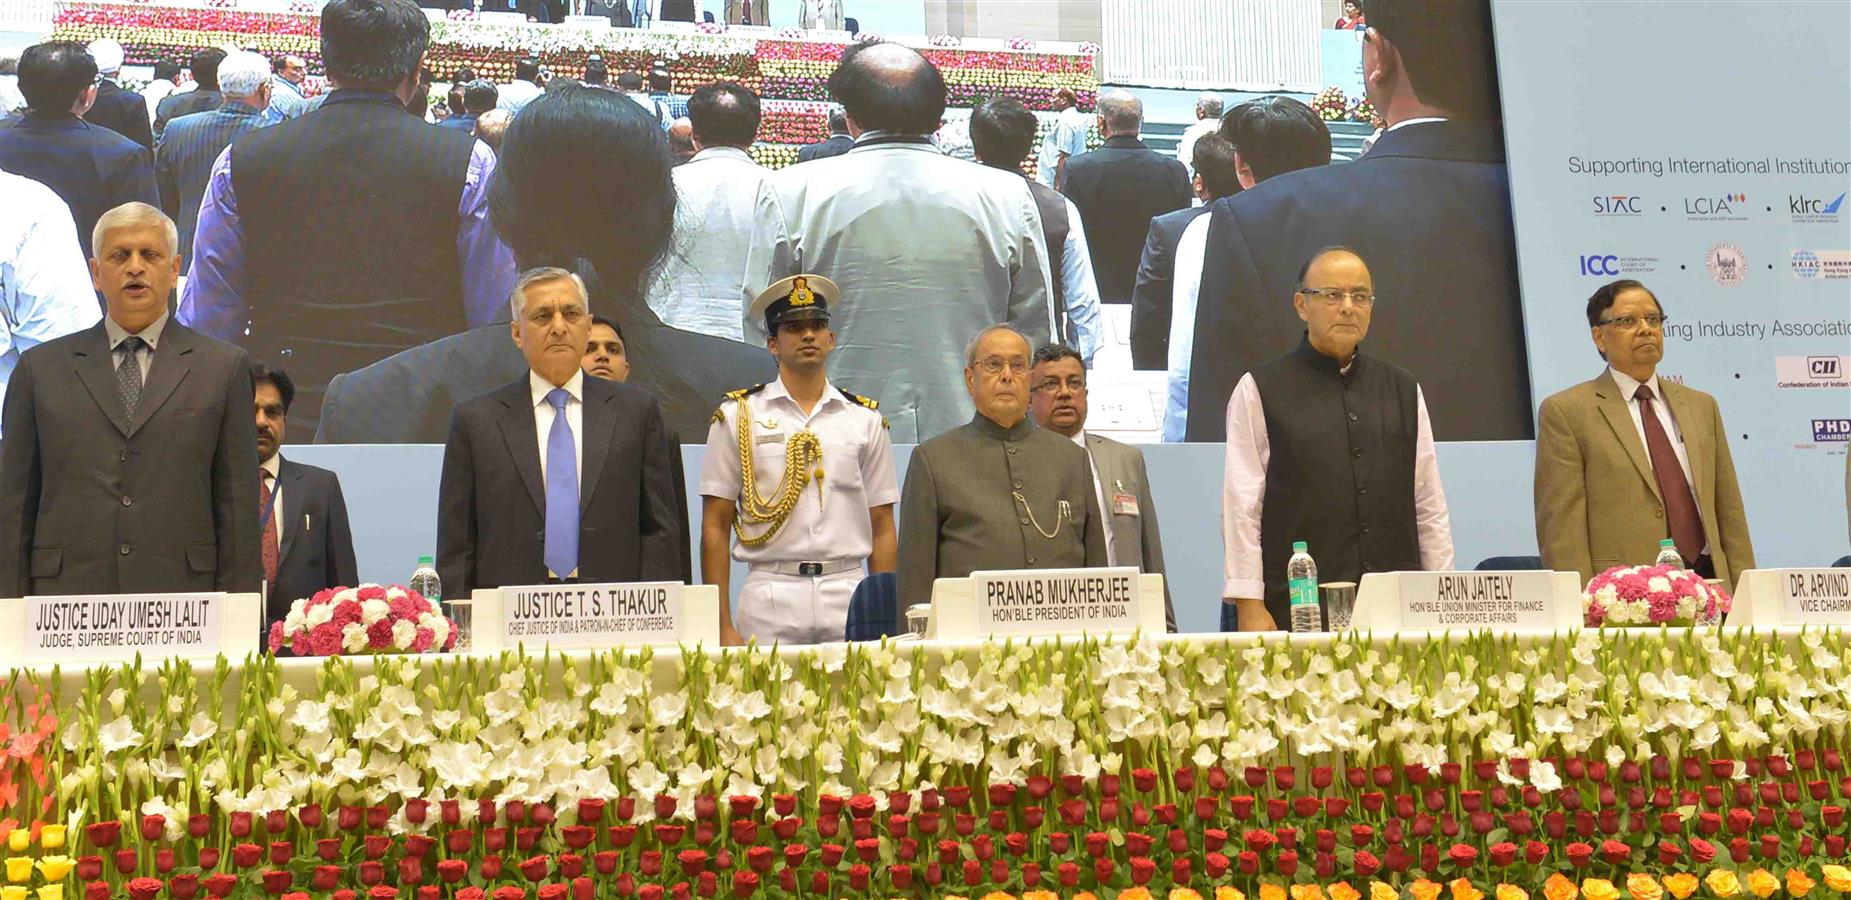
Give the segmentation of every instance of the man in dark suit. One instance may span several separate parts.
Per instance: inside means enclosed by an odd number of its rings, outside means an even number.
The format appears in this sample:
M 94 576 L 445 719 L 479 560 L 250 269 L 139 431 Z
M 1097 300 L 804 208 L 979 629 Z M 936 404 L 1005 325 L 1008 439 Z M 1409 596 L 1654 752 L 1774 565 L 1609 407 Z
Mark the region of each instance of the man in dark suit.
M 71 209 L 81 252 L 89 258 L 93 227 L 105 211 L 134 200 L 155 206 L 159 201 L 148 152 L 131 140 L 108 129 L 87 123 L 81 117 L 94 102 L 96 67 L 88 52 L 79 43 L 50 41 L 26 49 L 19 62 L 19 86 L 29 105 L 24 116 L 0 125 L 0 169 L 50 186 Z
M 189 70 L 195 83 L 194 90 L 172 93 L 157 105 L 153 131 L 157 140 L 162 139 L 166 125 L 174 119 L 189 114 L 217 109 L 223 100 L 218 77 L 219 64 L 227 57 L 226 51 L 214 47 L 197 50 L 191 58 Z
M 101 78 L 98 82 L 95 101 L 84 117 L 87 122 L 113 130 L 152 151 L 154 143 L 144 97 L 139 93 L 122 89 L 115 80 L 124 60 L 124 49 L 115 39 L 104 38 L 91 42 L 87 48 L 95 61 Z
M 1217 134 L 1209 133 L 1197 139 L 1192 149 L 1192 188 L 1205 205 L 1188 207 L 1153 217 L 1140 259 L 1132 297 L 1129 340 L 1134 370 L 1162 370 L 1167 366 L 1176 247 L 1185 227 L 1208 209 L 1206 204 L 1239 191 L 1232 146 Z
M 1441 440 L 1528 439 L 1533 429 L 1503 140 L 1498 124 L 1488 5 L 1480 0 L 1365 0 L 1364 74 L 1368 99 L 1389 125 L 1370 151 L 1355 162 L 1289 173 L 1217 202 L 1210 212 L 1189 379 L 1186 431 L 1188 441 L 1223 441 L 1227 404 L 1240 375 L 1294 341 L 1304 326 L 1278 299 L 1296 289 L 1296 267 L 1324 247 L 1347 244 L 1369 262 L 1386 304 L 1410 306 L 1413 315 L 1386 316 L 1371 333 L 1371 353 L 1403 362 L 1432 397 L 1432 425 Z
M 246 134 L 215 162 L 200 209 L 192 262 L 176 316 L 206 334 L 238 342 L 260 358 L 290 361 L 299 390 L 294 416 L 306 432 L 315 429 L 326 384 L 336 374 L 374 363 L 394 353 L 497 320 L 515 276 L 512 258 L 488 221 L 486 196 L 497 164 L 492 150 L 468 135 L 427 123 L 406 111 L 419 94 L 430 23 L 411 0 L 330 0 L 319 14 L 322 58 L 334 89 L 314 112 Z M 339 222 L 339 227 L 304 227 L 303 216 L 312 210 L 316 222 Z
M 462 106 L 449 117 L 438 122 L 439 126 L 456 130 L 473 135 L 477 119 L 480 115 L 496 108 L 500 92 L 495 83 L 486 79 L 476 79 L 460 87 Z
M 1142 102 L 1125 90 L 1115 89 L 1101 93 L 1097 105 L 1099 127 L 1106 140 L 1101 148 L 1072 157 L 1066 165 L 1066 177 L 1061 188 L 1079 210 L 1102 303 L 1128 303 L 1131 299 L 1141 252 L 1153 217 L 1190 206 L 1191 197 L 1188 172 L 1178 160 L 1147 148 L 1139 138 L 1142 122 Z
M 1185 231 L 1218 198 L 1230 196 L 1278 174 L 1331 163 L 1331 139 L 1328 127 L 1306 104 L 1286 96 L 1270 96 L 1244 102 L 1223 116 L 1216 139 L 1205 152 L 1219 186 L 1208 191 L 1198 163 L 1192 185 L 1205 204 L 1154 218 L 1134 294 L 1131 335 L 1135 369 L 1162 369 L 1168 366 L 1177 251 Z M 1181 333 L 1193 336 L 1195 297 L 1192 292 L 1184 304 L 1191 318 Z M 1192 257 L 1193 269 L 1199 286 L 1199 259 Z
M 828 117 L 830 136 L 823 141 L 807 145 L 799 148 L 797 158 L 798 163 L 842 155 L 854 147 L 854 139 L 849 135 L 846 114 L 840 105 L 831 105 Z
M 439 498 L 438 568 L 446 588 L 463 597 L 476 589 L 559 581 L 600 582 L 680 581 L 682 548 L 687 542 L 685 523 L 676 512 L 669 444 L 657 401 L 642 388 L 586 376 L 580 367 L 591 323 L 586 286 L 564 268 L 537 268 L 523 274 L 513 290 L 511 335 L 530 365 L 527 376 L 457 407 L 445 451 Z
M 247 405 L 253 389 L 246 354 L 169 320 L 167 301 L 178 276 L 177 239 L 172 221 L 148 204 L 130 203 L 104 213 L 96 229 L 93 285 L 106 299 L 106 318 L 97 326 L 36 346 L 22 355 L 7 389 L 0 467 L 0 593 L 8 596 L 172 592 L 257 592 L 261 577 L 257 522 L 257 454 Z
M 332 471 L 284 459 L 279 452 L 286 430 L 288 410 L 296 390 L 287 373 L 255 364 L 251 371 L 254 387 L 254 406 L 260 473 L 259 510 L 260 553 L 268 592 L 264 624 L 284 619 L 293 603 L 330 587 L 357 586 L 359 581 L 348 515 L 338 476 Z
M 244 51 L 229 55 L 218 68 L 224 102 L 216 109 L 182 116 L 169 123 L 155 157 L 156 180 L 160 188 L 163 210 L 179 224 L 182 274 L 188 273 L 198 215 L 212 166 L 222 152 L 240 136 L 263 126 L 272 90 L 269 62 L 258 54 Z

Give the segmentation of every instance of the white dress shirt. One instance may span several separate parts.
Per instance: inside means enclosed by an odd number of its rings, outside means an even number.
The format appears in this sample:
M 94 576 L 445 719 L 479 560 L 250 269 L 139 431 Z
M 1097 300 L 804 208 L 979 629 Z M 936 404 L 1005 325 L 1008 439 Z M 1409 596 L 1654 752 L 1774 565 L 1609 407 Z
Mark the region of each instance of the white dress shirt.
M 88 328 L 101 317 L 84 259 L 76 248 L 76 229 L 69 207 L 49 188 L 39 182 L 0 171 L 0 245 L 0 397 L 4 397 L 6 387 L 22 353 L 43 342 Z
M 669 326 L 733 340 L 744 340 L 745 267 L 755 228 L 759 189 L 770 172 L 752 160 L 748 152 L 733 146 L 707 147 L 671 172 L 677 195 L 673 244 L 658 270 L 647 296 L 650 306 Z
M 830 384 L 809 414 L 805 414 L 779 378 L 745 399 L 751 419 L 753 464 L 759 497 L 765 500 L 782 480 L 789 439 L 805 429 L 816 435 L 823 448 L 821 491 L 814 482 L 807 486 L 776 537 L 756 547 L 733 542 L 732 557 L 743 562 L 813 562 L 865 558 L 872 554 L 873 535 L 869 509 L 897 503 L 899 494 L 887 429 L 880 414 L 848 399 Z M 737 414 L 739 401 L 729 399 L 720 406 L 720 419 L 711 425 L 699 481 L 700 494 L 737 503 L 743 497 Z M 747 527 L 748 534 L 761 534 L 764 528 Z
M 1211 212 L 1197 217 L 1187 225 L 1178 242 L 1172 291 L 1172 313 L 1168 354 L 1166 392 L 1162 426 L 1162 441 L 1167 442 L 1183 442 L 1186 432 L 1190 367 L 1192 358 L 1195 318 L 1204 264 Z
M 543 89 L 533 82 L 521 79 L 515 79 L 508 84 L 499 86 L 497 98 L 497 108 L 517 112 L 527 104 L 538 97 L 543 93 Z
M 1264 413 L 1257 385 L 1250 373 L 1243 376 L 1230 399 L 1227 414 L 1227 435 L 1223 493 L 1224 577 L 1223 598 L 1264 598 L 1261 525 L 1270 448 Z M 1429 417 L 1423 394 L 1417 389 L 1417 429 L 1414 472 L 1414 501 L 1420 565 L 1426 571 L 1445 571 L 1454 568 L 1454 553 L 1448 509 L 1439 474 Z
M 1083 429 L 1070 438 L 1075 443 L 1088 452 L 1091 474 L 1095 489 L 1096 499 L 1105 525 L 1104 530 L 1107 560 L 1107 566 L 1117 566 L 1117 558 L 1112 524 L 1113 507 L 1108 504 L 1099 473 L 1097 460 L 1092 457 L 1086 442 L 1086 435 Z
M 537 445 L 543 486 L 548 466 L 548 441 L 556 412 L 552 404 L 547 401 L 547 396 L 555 386 L 530 369 L 530 386 L 532 393 L 537 434 Z M 582 370 L 576 370 L 571 378 L 563 387 L 569 395 L 565 410 L 568 427 L 572 434 L 578 483 L 582 491 L 583 434 L 583 390 L 584 376 Z
M 135 355 L 140 369 L 144 388 L 165 326 L 170 314 L 164 313 L 136 335 L 142 339 L 144 345 L 137 350 Z M 129 337 L 130 333 L 112 319 L 105 317 L 103 321 L 111 353 L 110 369 L 114 370 L 119 361 L 116 352 L 121 343 Z
M 1186 168 L 1189 174 L 1193 178 L 1195 171 L 1193 167 L 1193 150 L 1197 141 L 1203 136 L 1217 131 L 1220 124 L 1219 117 L 1204 119 L 1200 119 L 1186 128 L 1179 139 L 1176 157 Z
M 175 83 L 167 79 L 153 79 L 140 92 L 145 100 L 151 126 L 157 118 L 157 109 L 159 102 L 176 91 Z
M 1671 444 L 1687 483 L 1691 485 L 1692 501 L 1696 504 L 1696 492 L 1685 442 L 1670 405 L 1666 400 L 1655 373 L 1646 384 L 1652 394 L 1654 412 Z M 1640 441 L 1640 446 L 1646 450 L 1648 464 L 1650 460 L 1649 444 L 1646 439 L 1640 403 L 1635 399 L 1635 394 L 1642 383 L 1623 372 L 1609 367 L 1611 376 L 1619 388 Z M 1705 552 L 1709 546 L 1706 539 Z
M 1103 342 L 1100 301 L 1089 249 L 1078 208 L 1069 198 L 1065 202 L 1069 228 L 1063 244 L 1062 264 L 1060 273 L 1063 300 L 1074 335 L 1074 342 L 1086 368 L 1091 369 L 1093 358 Z

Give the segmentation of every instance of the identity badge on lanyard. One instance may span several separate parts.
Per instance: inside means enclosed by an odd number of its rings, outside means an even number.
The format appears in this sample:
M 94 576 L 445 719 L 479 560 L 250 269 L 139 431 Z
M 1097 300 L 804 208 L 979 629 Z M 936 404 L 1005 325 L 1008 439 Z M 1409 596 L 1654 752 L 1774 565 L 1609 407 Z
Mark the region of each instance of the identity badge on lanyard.
M 1114 486 L 1115 490 L 1112 496 L 1112 511 L 1114 515 L 1140 516 L 1138 500 L 1135 494 L 1126 491 L 1121 481 L 1115 479 Z

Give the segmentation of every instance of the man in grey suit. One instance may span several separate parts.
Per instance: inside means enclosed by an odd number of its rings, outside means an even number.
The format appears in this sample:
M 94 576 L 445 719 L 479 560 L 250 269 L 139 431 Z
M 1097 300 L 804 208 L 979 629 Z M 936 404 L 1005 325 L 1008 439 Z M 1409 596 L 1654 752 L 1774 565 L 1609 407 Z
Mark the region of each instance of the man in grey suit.
M 1064 345 L 1048 344 L 1036 350 L 1030 380 L 1032 417 L 1041 428 L 1064 436 L 1089 452 L 1094 491 L 1104 523 L 1107 565 L 1137 567 L 1142 573 L 1165 574 L 1156 509 L 1152 498 L 1144 458 L 1138 449 L 1084 430 L 1088 410 L 1087 373 L 1078 351 Z M 1165 586 L 1166 624 L 1169 631 L 1177 630 L 1167 579 Z
M 895 633 L 903 632 L 905 606 L 929 602 L 935 579 L 963 577 L 980 570 L 1098 567 L 1107 565 L 1105 536 L 1086 451 L 1066 438 L 1038 427 L 1028 418 L 1032 346 L 1024 336 L 1008 325 L 995 325 L 981 331 L 966 347 L 965 384 L 977 412 L 970 422 L 919 445 L 911 455 L 902 492 Z
M 252 382 L 245 352 L 168 320 L 168 300 L 179 274 L 175 223 L 151 205 L 131 202 L 102 214 L 93 233 L 92 280 L 106 302 L 106 319 L 89 329 L 38 345 L 22 355 L 6 391 L 4 449 L 0 451 L 0 593 L 8 596 L 172 592 L 257 592 L 261 578 L 258 538 L 258 461 L 250 411 Z
M 558 581 L 603 582 L 680 581 L 687 532 L 676 503 L 667 434 L 656 398 L 641 387 L 586 376 L 580 368 L 591 324 L 585 283 L 570 271 L 541 267 L 522 274 L 513 291 L 511 334 L 530 364 L 527 375 L 515 382 L 457 407 L 445 451 L 439 492 L 438 567 L 446 588 L 463 597 L 475 589 Z

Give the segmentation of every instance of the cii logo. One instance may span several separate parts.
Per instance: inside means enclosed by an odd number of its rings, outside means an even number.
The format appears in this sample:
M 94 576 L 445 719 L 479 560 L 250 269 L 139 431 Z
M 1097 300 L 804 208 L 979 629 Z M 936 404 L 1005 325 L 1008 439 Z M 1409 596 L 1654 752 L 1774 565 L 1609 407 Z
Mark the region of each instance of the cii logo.
M 1851 419 L 1815 419 L 1811 420 L 1814 442 L 1851 442 Z
M 1810 356 L 1806 358 L 1808 375 L 1814 378 L 1825 379 L 1838 379 L 1841 369 L 1841 358 L 1836 356 Z
M 1594 214 L 1598 216 L 1638 216 L 1643 214 L 1643 198 L 1635 195 L 1601 195 L 1592 198 Z

